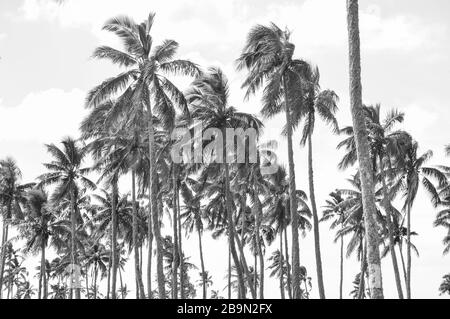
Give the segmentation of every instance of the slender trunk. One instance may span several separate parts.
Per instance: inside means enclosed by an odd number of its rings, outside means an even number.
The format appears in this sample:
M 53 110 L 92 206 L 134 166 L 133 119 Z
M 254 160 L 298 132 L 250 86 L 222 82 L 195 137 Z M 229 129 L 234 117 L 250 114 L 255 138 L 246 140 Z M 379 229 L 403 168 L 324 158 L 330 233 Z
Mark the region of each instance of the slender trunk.
M 180 295 L 181 299 L 186 299 L 184 286 L 185 282 L 185 272 L 184 259 L 184 255 L 182 247 L 182 242 L 181 221 L 181 215 L 180 210 L 181 212 L 180 204 L 179 189 L 177 186 L 177 191 L 176 195 L 177 199 L 177 212 L 178 226 L 179 224 L 178 231 L 178 249 L 180 264 Z
M 89 269 L 88 265 L 86 265 L 85 270 L 85 276 L 86 276 L 85 280 L 86 286 L 86 299 L 90 299 L 89 292 L 89 281 L 88 277 L 89 277 L 88 275 Z
M 179 244 L 178 235 L 178 224 L 177 207 L 178 209 L 177 202 L 177 181 L 175 164 L 172 163 L 172 175 L 173 197 L 173 216 L 172 220 L 173 228 L 173 248 L 172 255 L 173 253 L 172 272 L 172 299 L 178 299 L 178 268 L 180 264 L 180 255 L 178 249 L 178 242 Z
M 257 243 L 256 244 L 258 257 L 259 257 L 260 276 L 259 293 L 259 297 L 261 300 L 264 299 L 264 270 L 265 272 L 264 265 L 264 257 L 262 249 L 262 245 L 259 237 L 260 231 L 261 219 L 263 215 L 262 207 L 258 194 L 255 194 L 254 198 L 257 208 L 255 211 L 256 234 Z
M 401 280 L 400 276 L 395 248 L 394 231 L 392 221 L 392 217 L 391 204 L 389 198 L 386 180 L 386 176 L 384 170 L 383 156 L 380 154 L 379 158 L 380 166 L 380 171 L 382 175 L 382 184 L 383 200 L 383 204 L 386 214 L 386 218 L 388 231 L 389 241 L 389 248 L 393 266 L 395 278 L 396 285 L 399 299 L 403 299 L 403 293 L 401 284 Z
M 230 190 L 230 182 L 229 169 L 227 160 L 226 146 L 224 142 L 223 149 L 223 162 L 225 173 L 225 194 L 227 215 L 228 225 L 228 233 L 231 253 L 237 272 L 239 289 L 241 293 L 241 298 L 245 299 L 245 286 L 243 273 L 242 269 L 236 249 L 235 244 L 235 239 L 237 236 L 235 230 L 235 226 L 233 218 L 232 201 Z M 224 137 L 226 136 L 226 131 L 225 127 L 221 130 Z
M 43 295 L 42 293 L 43 299 L 47 299 L 47 289 L 46 266 L 46 259 L 45 249 L 46 251 L 45 242 L 42 238 L 41 247 L 41 271 L 40 278 L 42 282 L 43 290 Z
M 118 268 L 119 276 L 121 291 L 121 299 L 125 299 L 124 292 L 124 288 L 123 284 L 122 275 L 120 267 Z
M 312 135 L 310 134 L 308 138 L 308 160 L 309 182 L 309 186 L 310 198 L 313 216 L 314 239 L 315 245 L 315 252 L 316 266 L 319 294 L 321 299 L 325 299 L 325 292 L 323 280 L 322 262 L 321 258 L 320 241 L 319 222 L 316 204 L 314 186 L 314 178 L 312 148 Z
M 111 230 L 112 235 L 111 239 L 112 259 L 112 270 L 111 281 L 112 279 L 111 288 L 111 299 L 116 299 L 117 270 L 118 266 L 117 238 L 117 199 L 118 193 L 117 184 L 117 180 L 112 181 L 112 188 L 111 211 L 112 216 L 111 221 L 111 226 L 112 232 Z
M 362 199 L 364 211 L 364 218 L 366 233 L 369 279 L 369 287 L 370 293 L 373 299 L 383 299 L 383 291 L 381 265 L 379 247 L 379 238 L 376 221 L 376 212 L 372 166 L 369 154 L 368 138 L 362 106 L 362 95 L 361 72 L 358 6 L 358 0 L 347 0 L 349 44 L 350 84 L 350 91 L 351 109 L 356 146 L 358 158 L 362 192 Z
M 229 242 L 229 246 L 228 253 L 229 251 L 228 258 L 228 299 L 231 300 L 231 294 L 232 290 L 231 283 L 231 245 Z
M 403 252 L 403 249 L 401 241 L 400 241 L 399 245 L 399 249 L 402 265 L 403 274 L 405 285 L 407 284 L 407 273 L 405 263 Z
M 6 243 L 8 240 L 8 229 L 9 231 L 8 219 L 10 218 L 12 210 L 12 204 L 10 201 L 7 206 L 7 210 L 6 219 L 3 219 L 3 229 L 2 234 L 1 251 L 0 256 L 1 254 L 0 269 L 0 299 L 2 299 L 3 288 L 4 278 L 4 274 L 6 258 Z
M 107 284 L 107 294 L 106 299 L 110 299 L 111 277 L 111 262 L 112 258 L 110 253 L 110 261 L 108 263 L 108 267 Z
M 411 205 L 412 204 L 408 203 L 407 210 L 407 278 L 406 285 L 407 299 L 411 299 L 411 241 L 410 243 L 411 235 Z
M 284 232 L 285 254 L 287 267 L 287 275 L 286 273 L 287 281 L 287 285 L 288 295 L 289 299 L 292 299 L 292 287 L 291 266 L 289 254 L 289 248 L 287 232 L 287 226 L 283 224 Z
M 98 271 L 98 267 L 97 263 L 95 263 L 94 268 L 94 300 L 97 300 L 97 283 Z
M 135 274 L 136 290 L 136 298 L 138 299 L 142 298 L 143 299 L 145 298 L 145 294 L 141 271 L 139 261 L 140 260 L 139 255 L 138 230 L 139 232 L 138 225 L 137 207 L 136 198 L 136 172 L 134 168 L 132 170 L 132 215 L 133 213 L 132 220 L 132 242 L 134 253 Z
M 281 297 L 281 299 L 285 300 L 285 296 L 284 277 L 284 266 L 283 247 L 283 227 L 280 228 L 279 241 L 280 241 L 279 246 L 280 256 L 279 254 L 280 262 L 279 260 L 280 266 L 279 282 Z
M 202 238 L 201 230 L 200 230 L 199 226 L 197 226 L 197 230 L 199 243 L 199 248 L 201 265 L 202 277 L 202 285 L 203 295 L 203 299 L 207 299 L 207 295 L 206 278 L 205 268 L 203 255 Z
M 153 241 L 153 232 L 151 227 L 150 226 L 148 233 L 148 250 L 147 277 L 148 296 L 148 300 L 153 298 L 152 285 L 152 261 Z
M 286 124 L 287 129 L 288 151 L 289 175 L 289 186 L 290 210 L 292 225 L 292 274 L 293 296 L 294 299 L 301 299 L 300 276 L 300 267 L 299 244 L 299 238 L 298 227 L 299 223 L 298 219 L 297 210 L 296 189 L 295 172 L 292 135 L 291 112 L 289 104 L 289 100 L 287 82 L 286 76 L 283 76 L 284 98 L 285 102 Z
M 258 286 L 258 275 L 257 266 L 257 262 L 258 256 L 256 251 L 254 254 L 254 281 L 253 279 L 254 285 L 254 289 L 256 293 Z M 257 299 L 258 299 L 258 297 L 254 298 Z M 256 246 L 256 243 L 255 244 Z
M 344 269 L 344 256 L 343 258 L 344 252 L 344 240 L 343 236 L 340 236 L 340 286 L 339 284 L 340 299 L 343 299 L 343 287 Z M 343 220 L 342 219 L 341 228 L 341 230 L 344 226 Z
M 78 260 L 76 244 L 76 231 L 77 227 L 76 208 L 76 202 L 75 193 L 73 190 L 70 192 L 71 208 L 71 255 L 72 267 L 72 271 L 75 271 L 75 267 L 78 267 Z M 81 297 L 80 293 L 80 289 L 77 287 L 71 289 L 75 291 L 75 299 L 80 299 Z M 74 283 L 77 285 L 80 283 Z
M 149 145 L 149 161 L 150 165 L 149 180 L 149 214 L 150 212 L 149 221 L 149 238 L 150 236 L 150 229 L 153 229 L 153 233 L 156 243 L 156 263 L 157 273 L 158 291 L 159 299 L 166 299 L 165 288 L 165 281 L 163 265 L 163 250 L 160 232 L 160 227 L 157 204 L 157 184 L 158 180 L 156 168 L 156 164 L 155 149 L 154 145 L 155 143 L 153 123 L 153 117 L 150 98 L 149 97 L 147 111 L 148 109 L 148 123 Z
M 243 245 L 237 233 L 235 233 L 235 237 L 238 248 L 242 257 L 241 261 L 244 272 L 247 279 L 248 284 L 252 298 L 252 299 L 256 299 L 256 293 L 254 289 L 253 282 L 253 278 L 251 275 L 245 256 L 244 252 Z

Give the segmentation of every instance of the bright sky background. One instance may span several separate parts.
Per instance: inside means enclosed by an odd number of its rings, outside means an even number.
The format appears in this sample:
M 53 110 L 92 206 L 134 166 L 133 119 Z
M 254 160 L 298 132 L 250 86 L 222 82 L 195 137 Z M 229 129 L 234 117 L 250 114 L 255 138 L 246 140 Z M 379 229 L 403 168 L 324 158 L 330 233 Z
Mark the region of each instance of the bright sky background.
M 86 91 L 119 71 L 106 62 L 93 61 L 90 57 L 95 47 L 101 44 L 117 45 L 117 39 L 101 31 L 102 24 L 109 18 L 119 14 L 129 15 L 140 23 L 152 11 L 157 13 L 153 33 L 156 43 L 167 38 L 180 42 L 179 57 L 189 59 L 203 66 L 220 66 L 230 78 L 233 106 L 250 113 L 259 113 L 260 105 L 257 97 L 243 103 L 243 93 L 240 88 L 244 74 L 235 72 L 234 65 L 250 28 L 257 23 L 266 24 L 272 21 L 281 27 L 287 26 L 293 31 L 292 40 L 296 45 L 296 56 L 309 60 L 320 67 L 322 87 L 335 90 L 341 99 L 338 118 L 342 127 L 350 124 L 345 0 L 262 0 L 234 1 L 188 0 L 184 1 L 108 0 L 70 0 L 62 7 L 45 0 L 0 1 L 0 159 L 11 155 L 17 160 L 26 181 L 30 181 L 43 172 L 42 163 L 50 160 L 44 149 L 43 143 L 58 143 L 65 135 L 78 136 L 78 125 L 87 112 L 83 107 Z M 450 116 L 447 93 L 450 76 L 450 2 L 446 0 L 423 1 L 413 0 L 360 0 L 360 10 L 362 49 L 363 97 L 366 104 L 381 102 L 385 114 L 391 107 L 407 112 L 404 127 L 419 141 L 422 151 L 433 150 L 436 154 L 430 164 L 449 164 L 449 158 L 444 157 L 443 147 L 450 143 L 448 124 Z M 429 203 L 428 198 L 421 190 L 412 211 L 413 230 L 420 234 L 414 240 L 420 252 L 420 259 L 414 257 L 412 272 L 413 298 L 437 298 L 442 276 L 449 272 L 450 256 L 442 257 L 444 230 L 433 228 L 432 223 L 436 212 Z M 314 156 L 317 205 L 321 207 L 330 192 L 339 187 L 348 187 L 345 181 L 354 171 L 338 172 L 336 166 L 343 153 L 334 150 L 340 139 L 332 135 L 326 127 L 320 124 L 316 130 Z M 327 297 L 338 297 L 339 273 L 339 246 L 333 243 L 334 233 L 328 231 L 328 225 L 321 224 L 321 235 L 325 285 Z M 225 241 L 205 240 L 206 269 L 212 274 L 216 289 L 223 289 L 227 262 L 227 247 Z M 317 296 L 312 232 L 301 243 L 301 261 L 309 271 L 314 283 L 312 298 Z M 298 132 L 295 143 L 297 187 L 307 190 L 306 151 L 298 146 Z M 280 140 L 279 158 L 286 163 L 286 142 L 279 135 L 284 122 L 282 117 L 266 122 L 266 138 Z M 383 277 L 386 297 L 397 297 L 389 255 L 383 262 Z M 355 258 L 346 259 L 344 295 L 348 296 L 359 266 Z M 196 236 L 192 236 L 184 246 L 193 263 L 199 264 Z M 279 292 L 277 280 L 267 279 L 265 297 L 279 298 Z M 130 261 L 128 287 L 134 289 L 133 270 Z M 182 89 L 189 81 L 180 81 Z M 198 279 L 197 273 L 192 273 L 194 280 Z M 127 177 L 123 184 L 130 184 Z

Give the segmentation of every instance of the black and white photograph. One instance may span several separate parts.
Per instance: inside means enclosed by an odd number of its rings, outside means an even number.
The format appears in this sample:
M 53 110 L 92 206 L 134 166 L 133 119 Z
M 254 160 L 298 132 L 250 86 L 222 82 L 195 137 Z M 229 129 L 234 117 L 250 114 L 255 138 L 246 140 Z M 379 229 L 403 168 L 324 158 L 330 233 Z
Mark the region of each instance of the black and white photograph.
M 450 300 L 450 0 L 0 0 L 0 304 L 14 301 L 25 305 L 32 300 L 111 300 L 111 304 L 140 299 L 150 307 L 167 300 L 167 314 L 215 318 L 226 315 L 271 318 L 289 304 L 293 310 L 311 302 L 382 299 L 395 300 Z

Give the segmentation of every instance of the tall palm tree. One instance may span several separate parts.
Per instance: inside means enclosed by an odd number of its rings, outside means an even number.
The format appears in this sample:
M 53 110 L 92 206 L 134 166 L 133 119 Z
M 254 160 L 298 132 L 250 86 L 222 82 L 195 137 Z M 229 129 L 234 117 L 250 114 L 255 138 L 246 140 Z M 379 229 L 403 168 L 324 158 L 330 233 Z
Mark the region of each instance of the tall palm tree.
M 290 204 L 292 220 L 292 270 L 294 298 L 300 299 L 300 270 L 299 247 L 298 228 L 297 205 L 295 193 L 296 189 L 294 160 L 292 136 L 293 124 L 291 119 L 294 107 L 302 104 L 304 79 L 311 72 L 309 64 L 301 60 L 293 59 L 295 45 L 290 42 L 290 34 L 288 30 L 283 31 L 273 23 L 269 26 L 257 25 L 249 32 L 247 42 L 238 61 L 238 69 L 246 68 L 250 71 L 242 87 L 247 87 L 247 98 L 267 82 L 264 89 L 262 113 L 264 117 L 271 117 L 284 111 L 286 118 L 286 126 L 288 149 Z
M 212 128 L 219 129 L 224 139 L 227 133 L 227 128 L 243 128 L 241 129 L 254 128 L 258 133 L 263 124 L 255 117 L 246 113 L 238 112 L 234 107 L 229 105 L 229 90 L 227 78 L 219 68 L 210 68 L 208 73 L 204 74 L 194 81 L 186 96 L 191 108 L 191 114 L 192 118 L 201 122 L 204 131 Z M 222 139 L 223 146 L 220 150 L 222 154 L 217 154 L 214 150 L 213 155 L 216 162 L 220 163 L 220 167 L 223 171 L 227 217 L 229 241 L 232 256 L 236 267 L 241 295 L 245 290 L 243 271 L 249 272 L 243 259 L 243 270 L 236 250 L 235 242 L 237 242 L 242 256 L 244 255 L 242 251 L 242 246 L 238 237 L 235 231 L 235 226 L 233 210 L 232 196 L 230 188 L 230 163 L 229 165 L 230 154 L 227 154 L 228 149 Z M 255 297 L 252 285 L 249 284 L 253 297 Z M 249 278 L 248 273 L 245 278 Z
M 65 138 L 62 142 L 63 148 L 61 149 L 53 144 L 46 145 L 47 150 L 54 160 L 43 165 L 49 172 L 44 174 L 39 177 L 39 186 L 44 185 L 57 185 L 52 195 L 52 201 L 59 202 L 65 198 L 70 198 L 70 209 L 71 231 L 70 246 L 71 261 L 73 265 L 78 265 L 78 255 L 76 241 L 78 224 L 76 203 L 82 186 L 89 189 L 95 189 L 96 185 L 90 180 L 86 176 L 91 169 L 82 167 L 86 154 L 86 149 L 74 140 L 70 138 Z M 75 298 L 79 300 L 81 296 L 79 288 L 75 288 Z
M 320 247 L 319 221 L 315 197 L 314 186 L 313 155 L 313 145 L 312 138 L 314 131 L 316 118 L 316 114 L 326 123 L 331 125 L 333 133 L 338 133 L 339 129 L 335 114 L 338 108 L 337 104 L 339 99 L 337 95 L 334 91 L 328 90 L 321 91 L 319 82 L 320 78 L 319 68 L 315 67 L 309 76 L 311 76 L 308 80 L 308 86 L 305 92 L 305 101 L 298 109 L 294 109 L 294 116 L 293 123 L 297 125 L 300 120 L 304 119 L 304 125 L 300 144 L 303 146 L 308 142 L 308 166 L 309 188 L 310 198 L 313 216 L 314 234 L 315 248 L 316 266 L 319 294 L 321 299 L 325 299 L 325 290 L 323 281 L 322 266 Z
M 420 184 L 422 184 L 427 193 L 430 195 L 432 205 L 436 207 L 440 204 L 440 199 L 437 186 L 431 180 L 436 180 L 439 187 L 444 187 L 447 183 L 447 179 L 445 175 L 440 169 L 431 167 L 424 166 L 433 156 L 433 151 L 428 151 L 420 156 L 418 155 L 419 144 L 410 137 L 400 144 L 400 152 L 395 161 L 393 171 L 397 178 L 391 190 L 394 196 L 401 193 L 404 198 L 404 204 L 403 209 L 406 213 L 407 243 L 407 279 L 406 284 L 407 298 L 411 299 L 411 246 L 410 242 L 411 230 L 411 212 Z
M 194 76 L 199 75 L 199 68 L 194 64 L 185 60 L 172 60 L 178 49 L 178 42 L 171 40 L 166 40 L 160 45 L 152 48 L 152 37 L 150 33 L 154 22 L 155 14 L 150 13 L 148 19 L 139 25 L 129 17 L 119 17 L 113 18 L 106 22 L 103 29 L 115 33 L 123 42 L 125 51 L 118 50 L 107 46 L 98 47 L 94 53 L 94 58 L 107 59 L 120 67 L 124 67 L 128 70 L 108 80 L 91 90 L 87 98 L 87 107 L 95 107 L 115 95 L 120 95 L 116 114 L 130 114 L 135 110 L 144 107 L 147 111 L 147 118 L 149 151 L 148 155 L 150 164 L 149 171 L 149 212 L 151 216 L 148 220 L 150 230 L 156 238 L 158 290 L 160 298 L 165 298 L 165 291 L 161 239 L 158 218 L 158 210 L 156 186 L 156 162 L 154 140 L 153 111 L 162 120 L 167 127 L 173 127 L 174 106 L 186 107 L 185 99 L 183 95 L 169 79 L 162 74 L 167 73 Z M 150 287 L 151 278 L 147 278 Z M 151 298 L 151 292 L 147 295 Z
M 0 160 L 0 207 L 3 206 L 2 214 L 3 224 L 0 258 L 0 299 L 2 298 L 3 284 L 4 283 L 3 279 L 5 268 L 6 245 L 8 240 L 9 223 L 15 218 L 20 220 L 23 216 L 21 205 L 26 202 L 26 191 L 34 186 L 34 184 L 20 184 L 21 178 L 22 177 L 21 172 L 14 159 L 10 158 Z
M 383 294 L 381 264 L 379 246 L 380 242 L 375 219 L 376 211 L 372 165 L 369 153 L 368 137 L 365 122 L 364 115 L 362 111 L 362 93 L 361 72 L 360 49 L 359 22 L 359 11 L 358 0 L 347 0 L 347 14 L 349 41 L 350 83 L 350 100 L 352 117 L 355 134 L 355 140 L 358 157 L 362 191 L 362 195 L 364 211 L 364 223 L 365 221 L 369 275 L 370 291 L 371 298 L 376 299 L 383 299 Z
M 327 205 L 324 206 L 323 216 L 319 222 L 323 222 L 333 220 L 330 226 L 331 229 L 336 229 L 339 225 L 341 230 L 344 226 L 345 216 L 345 211 L 343 205 L 344 199 L 339 191 L 330 193 L 330 198 L 326 200 Z M 340 235 L 340 272 L 339 295 L 341 300 L 343 297 L 343 290 L 344 268 L 344 260 L 343 256 L 344 244 L 344 237 Z

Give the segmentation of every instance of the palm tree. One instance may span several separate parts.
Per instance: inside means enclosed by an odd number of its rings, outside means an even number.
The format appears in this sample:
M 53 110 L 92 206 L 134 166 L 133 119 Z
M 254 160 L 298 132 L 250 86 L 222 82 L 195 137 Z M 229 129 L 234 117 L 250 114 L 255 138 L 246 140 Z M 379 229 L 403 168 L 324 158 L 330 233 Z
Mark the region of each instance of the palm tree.
M 202 123 L 202 127 L 204 131 L 213 128 L 220 130 L 222 137 L 226 137 L 227 128 L 243 128 L 241 129 L 253 128 L 258 132 L 263 124 L 255 117 L 246 113 L 239 112 L 233 107 L 228 105 L 229 97 L 229 89 L 227 79 L 220 69 L 216 68 L 210 68 L 208 73 L 201 76 L 193 82 L 191 87 L 187 93 L 186 97 L 191 107 L 191 116 Z M 235 241 L 237 242 L 242 256 L 243 256 L 242 246 L 238 237 L 235 231 L 235 224 L 233 218 L 233 211 L 232 196 L 230 188 L 230 169 L 229 164 L 230 154 L 227 154 L 228 149 L 222 139 L 223 144 L 217 155 L 217 148 L 212 154 L 223 170 L 226 206 L 229 238 L 231 253 L 236 267 L 241 295 L 245 291 L 243 271 L 248 272 L 248 267 L 245 264 L 245 259 L 243 259 L 243 270 L 236 250 Z M 250 290 L 254 299 L 255 293 L 252 285 L 250 285 Z M 245 276 L 249 278 L 248 273 Z
M 355 140 L 358 157 L 361 182 L 367 247 L 370 289 L 371 298 L 376 299 L 383 299 L 383 292 L 381 266 L 379 247 L 379 236 L 375 219 L 376 211 L 372 165 L 369 152 L 368 138 L 362 106 L 362 92 L 361 73 L 360 50 L 359 23 L 359 15 L 358 0 L 347 0 L 347 10 L 349 42 L 350 82 L 350 99 L 353 124 L 355 135 Z
M 85 176 L 90 170 L 89 168 L 83 168 L 82 165 L 86 155 L 86 149 L 74 140 L 70 138 L 67 138 L 62 141 L 63 146 L 62 150 L 53 144 L 46 145 L 47 150 L 54 159 L 52 162 L 43 165 L 49 172 L 44 174 L 39 177 L 40 182 L 38 186 L 45 185 L 50 185 L 57 184 L 52 196 L 52 201 L 59 202 L 65 198 L 70 198 L 71 242 L 70 240 L 71 259 L 72 265 L 78 265 L 78 254 L 76 246 L 76 242 L 78 223 L 76 203 L 82 186 L 89 189 L 95 189 L 96 185 Z M 79 300 L 81 296 L 79 288 L 75 288 L 75 298 Z
M 287 280 L 284 279 L 284 274 L 288 272 L 289 267 L 288 262 L 283 256 L 281 250 L 278 249 L 273 252 L 271 258 L 270 256 L 269 261 L 271 261 L 271 263 L 268 267 L 271 271 L 269 275 L 271 276 L 269 277 L 275 277 L 275 276 L 279 278 L 279 283 L 280 293 L 281 299 L 285 299 L 285 291 L 287 283 Z
M 294 117 L 293 122 L 295 125 L 304 118 L 304 125 L 300 144 L 303 146 L 308 142 L 308 165 L 309 187 L 310 198 L 313 216 L 315 249 L 316 266 L 319 294 L 321 299 L 325 299 L 325 292 L 323 280 L 320 246 L 319 221 L 316 204 L 314 188 L 313 157 L 313 148 L 312 137 L 315 127 L 316 113 L 325 122 L 331 125 L 333 133 L 337 133 L 339 130 L 335 114 L 337 110 L 338 96 L 334 91 L 328 90 L 321 91 L 319 82 L 320 76 L 319 69 L 316 67 L 311 74 L 311 78 L 307 79 L 309 85 L 306 90 L 305 95 L 305 100 L 299 109 L 294 109 Z
M 292 274 L 293 280 L 294 299 L 300 298 L 300 269 L 298 229 L 297 204 L 295 195 L 296 189 L 294 159 L 292 137 L 293 124 L 291 119 L 295 105 L 302 105 L 304 80 L 310 72 L 309 64 L 301 60 L 293 59 L 295 46 L 289 42 L 291 33 L 287 30 L 283 31 L 273 23 L 269 26 L 256 25 L 249 33 L 246 45 L 241 56 L 238 60 L 238 69 L 248 68 L 249 74 L 243 85 L 247 90 L 246 98 L 253 94 L 267 81 L 264 91 L 262 113 L 264 117 L 272 117 L 284 110 L 286 117 L 286 126 L 288 149 L 290 204 L 292 220 L 292 249 L 293 269 Z
M 450 274 L 448 274 L 443 277 L 443 281 L 440 286 L 439 289 L 441 295 L 446 294 L 450 295 Z
M 146 107 L 147 111 L 148 133 L 150 173 L 149 184 L 149 211 L 152 218 L 148 218 L 149 226 L 149 233 L 153 227 L 153 234 L 156 238 L 157 258 L 157 273 L 159 297 L 165 299 L 165 293 L 161 239 L 157 215 L 158 211 L 156 186 L 155 182 L 156 164 L 153 119 L 153 110 L 167 128 L 173 127 L 174 104 L 182 108 L 186 107 L 184 96 L 169 79 L 161 73 L 167 73 L 194 76 L 199 75 L 199 68 L 194 64 L 185 60 L 172 60 L 178 49 L 178 42 L 171 40 L 166 40 L 160 45 L 152 49 L 152 38 L 150 34 L 154 20 L 155 14 L 150 13 L 148 19 L 141 24 L 137 24 L 129 17 L 119 17 L 113 18 L 106 22 L 103 29 L 114 33 L 123 41 L 125 52 L 110 47 L 104 46 L 97 48 L 94 53 L 94 58 L 107 59 L 120 67 L 124 67 L 128 70 L 103 82 L 103 83 L 91 90 L 87 98 L 87 107 L 95 107 L 114 95 L 120 94 L 117 110 L 118 115 L 130 114 L 135 110 Z M 151 278 L 147 278 L 150 287 Z M 151 292 L 149 291 L 148 297 L 151 298 Z M 156 106 L 152 109 L 152 102 Z
M 2 296 L 3 279 L 6 259 L 5 258 L 6 251 L 5 251 L 8 238 L 9 223 L 11 222 L 13 217 L 20 220 L 23 216 L 22 210 L 20 205 L 26 201 L 25 195 L 27 190 L 34 186 L 34 183 L 21 185 L 20 182 L 22 176 L 21 172 L 13 158 L 7 158 L 0 161 L 0 205 L 6 209 L 2 210 L 3 226 L 0 259 L 0 300 Z
M 411 210 L 421 183 L 431 198 L 431 202 L 435 208 L 440 204 L 439 194 L 436 187 L 431 180 L 437 180 L 439 186 L 443 187 L 447 184 L 447 179 L 444 173 L 437 168 L 425 167 L 426 162 L 430 160 L 433 155 L 433 151 L 428 151 L 418 157 L 418 143 L 410 137 L 405 141 L 401 141 L 399 154 L 395 160 L 393 171 L 394 176 L 397 176 L 395 183 L 392 187 L 391 191 L 394 196 L 401 192 L 405 199 L 403 209 L 406 213 L 407 243 L 407 279 L 406 284 L 407 298 L 411 299 L 411 246 L 410 242 L 411 230 Z
M 340 226 L 341 231 L 344 226 L 345 216 L 345 211 L 342 204 L 344 201 L 344 199 L 339 191 L 330 193 L 330 199 L 325 200 L 327 204 L 324 208 L 323 215 L 320 222 L 324 222 L 326 221 L 333 220 L 330 226 L 330 229 L 334 229 Z M 340 274 L 339 295 L 341 300 L 343 297 L 343 290 L 344 268 L 344 260 L 343 256 L 344 244 L 344 237 L 340 235 Z

